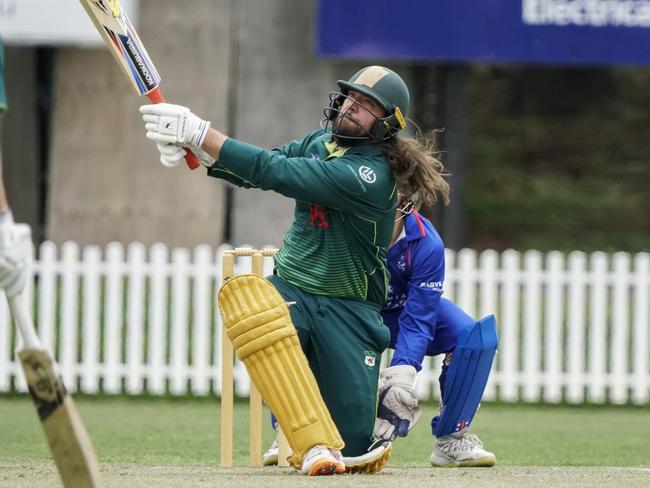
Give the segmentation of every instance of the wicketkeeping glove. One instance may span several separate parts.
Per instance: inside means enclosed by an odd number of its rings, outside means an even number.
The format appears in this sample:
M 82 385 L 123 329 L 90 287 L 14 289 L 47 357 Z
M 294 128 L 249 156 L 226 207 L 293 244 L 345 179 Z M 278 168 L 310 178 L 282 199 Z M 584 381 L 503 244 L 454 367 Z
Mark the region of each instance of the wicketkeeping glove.
M 183 106 L 165 103 L 142 105 L 140 109 L 147 133 L 146 137 L 156 142 L 178 144 L 188 146 L 193 150 L 201 147 L 210 127 L 211 123 L 200 118 L 191 112 L 189 108 Z
M 410 429 L 414 426 L 421 414 L 414 388 L 415 387 L 416 371 L 414 367 L 406 365 L 399 365 L 383 369 L 380 374 L 378 415 L 375 423 L 374 436 L 392 441 L 397 437 L 405 437 Z

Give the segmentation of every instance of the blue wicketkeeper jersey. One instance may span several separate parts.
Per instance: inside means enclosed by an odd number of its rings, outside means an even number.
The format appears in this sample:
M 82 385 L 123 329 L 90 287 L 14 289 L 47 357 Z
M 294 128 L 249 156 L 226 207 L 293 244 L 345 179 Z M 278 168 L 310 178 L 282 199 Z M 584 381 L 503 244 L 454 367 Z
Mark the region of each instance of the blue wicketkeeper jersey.
M 441 297 L 445 273 L 444 252 L 444 245 L 439 235 L 431 223 L 416 211 L 405 217 L 404 234 L 388 251 L 388 267 L 390 274 L 390 282 L 387 300 L 381 312 L 385 324 L 389 327 L 391 335 L 390 347 L 395 350 L 391 365 L 410 365 L 420 370 L 425 355 L 437 355 L 454 349 L 459 332 L 469 324 L 473 323 L 473 319 L 452 302 Z

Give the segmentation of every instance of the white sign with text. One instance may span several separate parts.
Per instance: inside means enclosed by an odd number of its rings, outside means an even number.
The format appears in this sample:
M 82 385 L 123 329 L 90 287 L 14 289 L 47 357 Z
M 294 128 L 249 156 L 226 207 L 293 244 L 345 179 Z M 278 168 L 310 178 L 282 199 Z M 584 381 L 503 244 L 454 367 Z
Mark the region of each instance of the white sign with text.
M 102 39 L 86 13 L 79 0 L 0 0 L 0 34 L 5 44 L 16 45 L 73 45 L 98 46 L 103 44 Z M 121 0 L 122 7 L 127 13 L 134 26 L 137 26 L 139 10 L 139 0 Z

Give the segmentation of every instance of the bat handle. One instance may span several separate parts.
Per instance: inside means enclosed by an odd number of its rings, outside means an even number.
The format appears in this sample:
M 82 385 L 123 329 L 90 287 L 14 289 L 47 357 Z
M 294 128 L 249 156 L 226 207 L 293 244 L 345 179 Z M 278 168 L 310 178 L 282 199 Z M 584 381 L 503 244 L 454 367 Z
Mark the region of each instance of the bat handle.
M 185 159 L 188 166 L 192 170 L 194 170 L 200 166 L 199 160 L 193 152 L 189 148 L 185 148 L 186 152 Z M 146 95 L 153 104 L 162 103 L 165 101 L 163 97 L 159 87 L 157 87 Z
M 26 302 L 24 293 L 21 293 L 9 299 L 8 298 L 9 306 L 23 341 L 24 347 L 27 348 L 39 348 L 41 344 L 37 334 Z

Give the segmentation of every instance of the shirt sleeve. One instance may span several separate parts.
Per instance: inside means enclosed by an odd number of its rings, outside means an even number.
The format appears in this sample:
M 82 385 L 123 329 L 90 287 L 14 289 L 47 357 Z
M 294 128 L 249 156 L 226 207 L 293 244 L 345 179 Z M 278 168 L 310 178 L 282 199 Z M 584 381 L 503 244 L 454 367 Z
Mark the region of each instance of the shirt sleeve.
M 286 147 L 274 150 L 266 150 L 244 142 L 227 138 L 221 150 L 220 161 L 215 164 L 216 171 L 209 172 L 213 176 L 222 177 L 225 171 L 231 180 L 237 178 L 246 184 L 264 190 L 272 190 L 291 198 L 343 210 L 347 212 L 372 215 L 373 208 L 383 212 L 390 197 L 384 190 L 392 187 L 389 169 L 385 171 L 378 167 L 376 159 L 357 155 L 344 156 L 325 161 L 303 156 L 294 156 L 296 147 Z M 372 184 L 364 183 L 359 170 L 362 165 L 374 169 L 375 177 Z
M 219 162 L 215 162 L 207 171 L 208 176 L 210 176 L 218 178 L 243 188 L 259 188 L 259 186 L 239 176 L 220 164 Z M 302 140 L 295 140 L 289 143 L 274 149 L 270 151 L 287 157 L 294 157 L 299 156 L 302 152 L 304 145 L 309 143 L 311 137 L 316 133 L 312 133 Z
M 288 157 L 297 157 L 304 154 L 304 148 L 312 141 L 314 136 L 321 131 L 317 131 L 308 135 L 302 140 L 295 140 L 289 143 L 274 149 L 271 151 L 281 155 Z
M 235 174 L 226 168 L 222 167 L 217 161 L 207 170 L 208 177 L 209 176 L 221 179 L 239 187 L 246 188 L 257 188 L 257 186 L 249 182 Z
M 401 365 L 410 365 L 421 371 L 423 360 L 429 345 L 434 338 L 438 311 L 444 279 L 444 249 L 439 249 L 426 238 L 411 242 L 411 262 L 410 273 L 407 286 L 407 299 L 399 318 L 399 329 L 395 346 L 395 350 L 390 366 Z

